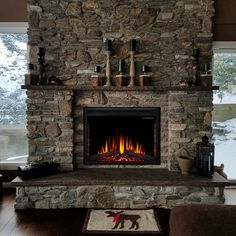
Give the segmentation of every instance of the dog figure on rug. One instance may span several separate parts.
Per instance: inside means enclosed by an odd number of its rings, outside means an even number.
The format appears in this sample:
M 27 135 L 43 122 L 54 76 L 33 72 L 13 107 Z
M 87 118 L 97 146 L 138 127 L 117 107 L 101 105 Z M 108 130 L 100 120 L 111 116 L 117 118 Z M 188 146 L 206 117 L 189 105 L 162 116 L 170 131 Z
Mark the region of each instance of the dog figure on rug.
M 117 229 L 120 224 L 120 229 L 124 228 L 124 225 L 125 221 L 131 221 L 132 224 L 131 225 L 129 229 L 135 229 L 135 230 L 139 229 L 139 223 L 136 221 L 140 218 L 142 218 L 138 215 L 129 215 L 124 213 L 124 211 L 116 212 L 110 211 L 106 211 L 107 217 L 113 217 L 113 221 L 115 224 L 113 228 L 111 229 Z

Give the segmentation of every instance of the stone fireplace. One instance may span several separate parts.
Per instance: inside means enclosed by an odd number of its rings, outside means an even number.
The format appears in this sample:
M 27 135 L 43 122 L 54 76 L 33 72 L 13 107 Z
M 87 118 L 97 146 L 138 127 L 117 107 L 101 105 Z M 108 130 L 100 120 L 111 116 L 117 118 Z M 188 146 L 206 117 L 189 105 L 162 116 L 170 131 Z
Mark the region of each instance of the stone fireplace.
M 179 155 L 186 155 L 194 157 L 196 144 L 205 133 L 211 134 L 212 88 L 192 87 L 184 89 L 177 87 L 170 87 L 126 88 L 118 89 L 114 87 L 108 88 L 99 88 L 81 87 L 69 88 L 65 86 L 32 86 L 27 90 L 28 98 L 28 123 L 27 127 L 29 132 L 29 162 L 34 161 L 53 161 L 61 164 L 61 170 L 75 170 L 81 168 L 90 168 L 94 167 L 103 168 L 126 168 L 131 166 L 124 162 L 110 162 L 109 164 L 102 162 L 98 163 L 92 161 L 91 156 L 95 157 L 102 148 L 108 139 L 116 139 L 116 132 L 130 137 L 130 134 L 136 132 L 138 137 L 133 137 L 135 145 L 142 140 L 142 144 L 147 150 L 147 155 L 151 158 L 151 162 L 136 162 L 132 163 L 132 168 L 166 168 L 170 170 L 178 170 L 176 158 Z M 128 134 L 123 134 L 124 129 Z
M 28 0 L 29 38 L 29 62 L 38 65 L 37 47 L 45 47 L 45 73 L 49 79 L 52 75 L 63 81 L 64 86 L 38 86 L 27 88 L 27 113 L 29 137 L 29 162 L 36 161 L 53 161 L 61 164 L 61 170 L 71 170 L 81 168 L 93 168 L 92 163 L 88 166 L 84 158 L 88 149 L 88 140 L 84 140 L 84 108 L 100 107 L 105 109 L 124 107 L 132 109 L 160 108 L 160 131 L 151 141 L 155 147 L 149 152 L 156 157 L 154 166 L 146 163 L 144 167 L 177 169 L 176 156 L 183 155 L 195 156 L 195 145 L 206 132 L 211 137 L 212 89 L 195 86 L 185 89 L 176 86 L 180 80 L 192 80 L 192 51 L 195 47 L 200 49 L 199 67 L 212 60 L 212 39 L 211 24 L 214 13 L 214 1 L 191 2 L 187 1 L 145 1 L 131 0 L 123 2 L 119 1 L 92 0 L 84 1 L 72 1 L 64 0 L 46 1 Z M 100 65 L 105 72 L 106 56 L 104 50 L 104 39 L 112 39 L 111 68 L 112 84 L 114 85 L 113 79 L 118 72 L 118 60 L 123 59 L 126 66 L 124 73 L 128 74 L 130 61 L 129 50 L 129 41 L 136 38 L 137 50 L 135 54 L 135 82 L 138 86 L 138 78 L 142 65 L 147 65 L 150 69 L 152 80 L 152 86 L 144 88 L 137 86 L 133 88 L 121 87 L 90 87 L 90 80 L 95 65 Z M 108 167 L 127 167 L 122 164 L 113 164 Z M 135 163 L 133 167 L 141 168 L 142 164 Z
M 192 80 L 192 60 L 191 56 L 193 48 L 200 48 L 199 66 L 212 60 L 212 41 L 211 24 L 214 13 L 214 1 L 192 1 L 132 0 L 122 1 L 90 0 L 86 1 L 54 0 L 50 1 L 36 0 L 28 0 L 29 38 L 29 61 L 34 64 L 38 64 L 37 51 L 39 46 L 45 48 L 46 72 L 47 77 L 55 76 L 64 83 L 59 86 L 49 85 L 23 86 L 27 91 L 27 124 L 29 143 L 29 163 L 36 161 L 52 161 L 60 164 L 60 171 L 71 171 L 67 174 L 36 181 L 14 181 L 17 187 L 16 208 L 20 209 L 31 208 L 60 208 L 81 207 L 116 208 L 171 207 L 178 204 L 189 203 L 223 203 L 223 187 L 226 185 L 222 179 L 207 180 L 203 178 L 182 178 L 174 174 L 178 167 L 176 159 L 178 155 L 187 155 L 194 158 L 196 145 L 204 134 L 211 136 L 212 91 L 217 87 L 207 87 L 195 86 L 184 88 L 177 86 L 179 80 Z M 128 67 L 130 62 L 128 44 L 131 39 L 137 39 L 137 51 L 135 55 L 136 74 L 135 87 L 90 87 L 90 80 L 95 65 L 100 65 L 105 70 L 106 59 L 103 46 L 105 39 L 111 39 L 113 47 L 111 58 L 112 79 L 117 73 L 117 60 L 123 59 Z M 152 87 L 138 87 L 138 77 L 142 65 L 148 65 L 151 71 Z M 127 177 L 127 180 L 120 180 L 120 175 Z

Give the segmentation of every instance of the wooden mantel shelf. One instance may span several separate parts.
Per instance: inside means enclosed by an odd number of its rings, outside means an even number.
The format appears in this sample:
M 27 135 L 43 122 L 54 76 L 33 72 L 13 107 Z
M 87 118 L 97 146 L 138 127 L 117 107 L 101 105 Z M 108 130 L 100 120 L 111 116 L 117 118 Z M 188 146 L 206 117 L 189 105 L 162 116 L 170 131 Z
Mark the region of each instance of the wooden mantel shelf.
M 219 90 L 219 86 L 204 87 L 200 86 L 184 87 L 175 86 L 171 87 L 157 87 L 153 86 L 141 87 L 137 86 L 133 87 L 124 87 L 118 88 L 114 86 L 108 87 L 102 87 L 82 86 L 74 86 L 54 85 L 22 85 L 21 87 L 22 89 L 33 90 L 60 90 L 89 91 L 206 91 Z

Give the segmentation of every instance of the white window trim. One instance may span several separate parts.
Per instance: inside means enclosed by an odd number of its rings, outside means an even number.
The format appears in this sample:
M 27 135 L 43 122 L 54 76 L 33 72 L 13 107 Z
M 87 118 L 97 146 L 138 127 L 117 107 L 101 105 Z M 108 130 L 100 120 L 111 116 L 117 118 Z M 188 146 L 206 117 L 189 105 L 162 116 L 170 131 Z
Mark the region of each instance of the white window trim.
M 5 162 L 1 162 L 0 165 L 0 170 L 17 170 L 17 167 L 26 165 L 27 164 L 27 160 L 26 162 L 21 161 L 23 162 L 11 162 L 13 163 Z
M 0 33 L 27 33 L 28 23 L 26 22 L 0 22 Z
M 217 41 L 213 42 L 213 52 L 216 53 L 236 53 L 236 41 Z
M 236 41 L 214 41 L 213 44 L 213 53 L 236 53 Z M 229 179 L 230 183 L 232 188 L 236 188 L 236 179 Z

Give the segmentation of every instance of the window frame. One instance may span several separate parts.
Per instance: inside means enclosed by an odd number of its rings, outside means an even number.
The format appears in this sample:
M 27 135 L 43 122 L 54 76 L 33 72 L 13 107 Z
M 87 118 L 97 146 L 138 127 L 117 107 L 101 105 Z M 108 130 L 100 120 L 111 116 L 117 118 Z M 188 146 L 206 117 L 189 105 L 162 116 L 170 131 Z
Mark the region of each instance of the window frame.
M 213 44 L 213 57 L 216 52 L 218 54 L 223 53 L 235 53 L 236 55 L 236 41 L 214 41 Z M 236 179 L 229 179 L 230 185 L 236 187 Z M 214 70 L 214 66 L 212 69 Z M 214 108 L 214 103 L 213 106 Z
M 0 22 L 0 33 L 27 33 L 28 25 L 28 23 L 26 22 Z
M 0 22 L 0 33 L 18 33 L 27 34 L 28 26 L 28 22 Z M 27 159 L 26 162 L 3 162 L 1 159 L 0 161 L 0 170 L 16 170 L 17 167 L 21 165 L 23 165 L 27 163 Z M 28 46 L 27 47 L 28 49 Z
M 236 41 L 216 41 L 214 42 L 213 43 L 213 53 L 236 53 Z

